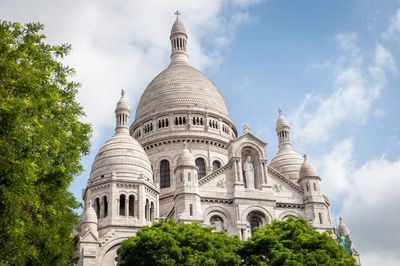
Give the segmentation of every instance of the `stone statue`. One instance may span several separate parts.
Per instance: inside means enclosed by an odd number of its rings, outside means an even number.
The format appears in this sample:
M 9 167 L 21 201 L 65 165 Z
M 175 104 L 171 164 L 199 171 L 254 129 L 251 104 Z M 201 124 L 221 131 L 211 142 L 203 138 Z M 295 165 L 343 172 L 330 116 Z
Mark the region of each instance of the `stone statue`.
M 211 224 L 214 228 L 215 226 L 215 232 L 218 232 L 223 231 L 223 223 L 219 217 L 216 217 Z
M 245 177 L 246 185 L 247 183 L 247 188 L 254 188 L 255 179 L 254 174 L 254 167 L 252 163 L 251 162 L 251 157 L 249 156 L 247 156 L 246 160 L 243 164 L 243 168 Z

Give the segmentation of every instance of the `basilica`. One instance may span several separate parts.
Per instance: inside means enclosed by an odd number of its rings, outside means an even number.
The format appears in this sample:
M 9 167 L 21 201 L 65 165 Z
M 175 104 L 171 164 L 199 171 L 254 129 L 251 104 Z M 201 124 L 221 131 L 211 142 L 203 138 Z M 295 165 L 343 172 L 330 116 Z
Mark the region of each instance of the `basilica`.
M 116 252 L 122 241 L 135 234 L 143 226 L 150 225 L 155 221 L 172 217 L 179 223 L 189 223 L 196 221 L 206 226 L 215 227 L 214 231 L 224 231 L 229 235 L 238 235 L 243 241 L 252 236 L 255 228 L 265 225 L 275 219 L 281 221 L 291 216 L 306 219 L 314 230 L 321 232 L 328 230 L 340 233 L 340 237 L 350 236 L 350 232 L 341 220 L 338 228 L 333 229 L 328 198 L 322 193 L 321 178 L 306 155 L 300 156 L 293 148 L 290 137 L 290 125 L 280 109 L 276 123 L 276 132 L 279 143 L 279 152 L 269 161 L 265 142 L 252 134 L 249 126 L 244 126 L 240 133 L 230 116 L 223 97 L 213 82 L 202 73 L 190 65 L 187 52 L 188 38 L 184 25 L 177 16 L 170 33 L 171 61 L 167 68 L 153 79 L 142 94 L 136 110 L 133 123 L 129 125 L 130 109 L 123 90 L 115 110 L 115 133 L 102 147 L 96 155 L 86 187 L 83 191 L 84 210 L 80 217 L 77 233 L 80 237 L 77 253 L 80 265 L 116 265 L 118 260 Z M 358 252 L 352 247 L 352 254 L 358 259 Z

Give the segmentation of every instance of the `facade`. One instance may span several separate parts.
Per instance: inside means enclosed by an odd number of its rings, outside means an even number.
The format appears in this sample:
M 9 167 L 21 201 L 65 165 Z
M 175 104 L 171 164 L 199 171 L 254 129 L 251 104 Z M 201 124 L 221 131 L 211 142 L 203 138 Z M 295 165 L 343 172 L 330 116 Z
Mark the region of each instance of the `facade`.
M 224 231 L 229 235 L 237 235 L 244 240 L 251 236 L 255 228 L 275 220 L 286 220 L 289 216 L 306 218 L 313 229 L 321 232 L 333 229 L 328 198 L 322 193 L 321 180 L 316 170 L 308 160 L 295 152 L 290 141 L 290 126 L 280 109 L 276 125 L 276 131 L 279 142 L 279 151 L 268 165 L 266 144 L 251 133 L 249 126 L 243 126 L 243 133 L 239 135 L 222 96 L 214 84 L 202 73 L 189 64 L 187 50 L 187 33 L 178 16 L 171 30 L 171 62 L 168 67 L 153 79 L 145 90 L 136 109 L 134 122 L 129 126 L 129 107 L 123 92 L 116 108 L 116 127 L 114 136 L 103 145 L 93 163 L 87 186 L 82 193 L 85 206 L 77 229 L 80 239 L 78 250 L 79 265 L 117 265 L 116 251 L 123 240 L 134 235 L 143 225 L 150 225 L 155 220 L 173 217 L 179 223 L 199 222 L 207 226 L 214 226 L 216 231 Z

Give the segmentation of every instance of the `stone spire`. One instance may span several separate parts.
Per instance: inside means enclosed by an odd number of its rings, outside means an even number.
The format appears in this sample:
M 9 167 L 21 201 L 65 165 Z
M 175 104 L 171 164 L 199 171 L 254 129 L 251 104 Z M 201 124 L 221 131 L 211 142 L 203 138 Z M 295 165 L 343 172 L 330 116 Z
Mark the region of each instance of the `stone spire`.
M 290 128 L 287 120 L 283 114 L 281 108 L 279 108 L 279 116 L 276 123 L 276 130 L 278 137 L 279 144 L 279 148 L 281 148 L 283 146 L 291 146 L 290 139 Z
M 115 110 L 116 120 L 116 133 L 128 133 L 129 135 L 129 117 L 130 113 L 129 109 L 129 105 L 125 97 L 124 98 L 125 93 L 123 89 L 121 92 L 121 96 L 118 102 Z
M 170 38 L 171 42 L 171 62 L 188 62 L 187 47 L 187 36 L 185 28 L 183 24 L 179 19 L 180 11 L 175 11 L 176 19 L 172 27 L 171 32 Z

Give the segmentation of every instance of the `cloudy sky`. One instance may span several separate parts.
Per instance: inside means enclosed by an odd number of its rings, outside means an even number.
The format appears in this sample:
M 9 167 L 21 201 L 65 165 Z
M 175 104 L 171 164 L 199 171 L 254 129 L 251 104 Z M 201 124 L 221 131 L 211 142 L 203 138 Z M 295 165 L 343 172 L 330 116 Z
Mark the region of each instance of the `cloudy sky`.
M 249 124 L 254 134 L 268 143 L 267 152 L 270 159 L 277 153 L 277 141 L 275 126 L 279 106 L 284 110 L 292 129 L 292 142 L 297 153 L 307 153 L 322 178 L 324 192 L 330 199 L 336 226 L 340 214 L 350 228 L 354 242 L 360 252 L 363 265 L 400 265 L 400 115 L 400 1 L 349 0 L 331 1 L 308 0 L 300 1 L 256 0 L 150 1 L 114 0 L 74 0 L 64 1 L 38 0 L 34 1 L 2 0 L 0 4 L 0 19 L 22 22 L 38 21 L 45 24 L 48 43 L 72 43 L 73 50 L 65 62 L 77 70 L 76 79 L 83 84 L 78 97 L 87 115 L 85 119 L 94 127 L 91 154 L 82 160 L 86 171 L 71 185 L 71 190 L 81 201 L 81 191 L 85 186 L 94 156 L 104 142 L 114 134 L 114 109 L 122 87 L 126 90 L 131 106 L 131 118 L 141 94 L 153 77 L 169 64 L 169 32 L 175 17 L 173 13 L 178 8 L 189 35 L 188 49 L 191 64 L 209 76 L 223 94 L 231 115 L 241 133 L 242 124 Z

